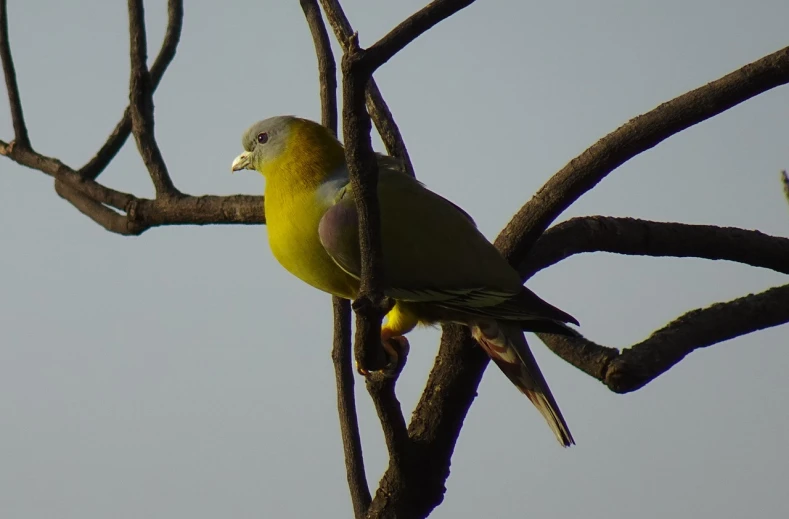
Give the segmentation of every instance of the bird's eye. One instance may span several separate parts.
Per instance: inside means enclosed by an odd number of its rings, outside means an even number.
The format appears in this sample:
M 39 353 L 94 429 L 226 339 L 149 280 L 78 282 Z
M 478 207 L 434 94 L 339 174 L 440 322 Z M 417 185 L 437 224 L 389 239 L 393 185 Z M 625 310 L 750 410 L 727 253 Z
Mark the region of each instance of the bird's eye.
M 263 144 L 265 144 L 268 140 L 268 135 L 266 132 L 262 132 L 257 135 L 257 139 L 258 143 Z

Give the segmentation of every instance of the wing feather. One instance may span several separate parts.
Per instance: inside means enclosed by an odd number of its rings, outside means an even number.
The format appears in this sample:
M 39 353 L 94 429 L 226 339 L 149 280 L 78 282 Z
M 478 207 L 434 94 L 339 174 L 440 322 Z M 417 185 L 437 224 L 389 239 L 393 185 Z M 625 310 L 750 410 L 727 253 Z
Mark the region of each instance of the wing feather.
M 487 317 L 521 321 L 547 319 L 573 323 L 572 317 L 546 303 L 523 287 L 518 274 L 479 231 L 470 216 L 455 205 L 429 190 L 413 178 L 382 162 L 379 177 L 379 202 L 381 213 L 382 239 L 387 295 L 400 301 L 416 303 L 432 303 L 447 310 Z M 350 186 L 338 190 L 333 204 L 321 219 L 319 230 L 321 243 L 337 265 L 350 275 L 360 278 L 361 264 L 358 243 L 358 217 Z

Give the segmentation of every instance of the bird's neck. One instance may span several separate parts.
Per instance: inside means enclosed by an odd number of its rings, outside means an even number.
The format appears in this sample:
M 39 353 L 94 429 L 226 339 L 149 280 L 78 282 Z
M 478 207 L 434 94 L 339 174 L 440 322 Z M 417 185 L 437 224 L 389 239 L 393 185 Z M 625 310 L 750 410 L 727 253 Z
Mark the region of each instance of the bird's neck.
M 294 125 L 292 136 L 287 143 L 286 148 L 279 158 L 267 164 L 262 172 L 266 179 L 267 191 L 271 188 L 296 195 L 306 192 L 313 192 L 326 181 L 335 176 L 344 164 L 345 160 L 343 146 L 325 128 L 309 121 L 296 121 Z

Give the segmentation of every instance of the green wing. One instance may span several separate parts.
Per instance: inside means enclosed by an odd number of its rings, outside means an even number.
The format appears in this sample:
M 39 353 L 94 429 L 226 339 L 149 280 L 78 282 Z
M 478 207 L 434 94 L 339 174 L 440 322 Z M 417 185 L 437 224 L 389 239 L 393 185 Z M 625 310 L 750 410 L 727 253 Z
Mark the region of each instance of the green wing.
M 434 302 L 466 309 L 494 307 L 518 295 L 523 288 L 517 273 L 477 229 L 472 219 L 455 205 L 429 190 L 409 176 L 389 168 L 380 168 L 378 192 L 382 226 L 382 239 L 387 295 L 399 300 L 411 302 Z M 358 278 L 360 271 L 356 209 L 350 186 L 339 191 L 333 207 L 329 209 L 321 222 L 319 230 L 322 243 L 335 262 L 348 273 Z

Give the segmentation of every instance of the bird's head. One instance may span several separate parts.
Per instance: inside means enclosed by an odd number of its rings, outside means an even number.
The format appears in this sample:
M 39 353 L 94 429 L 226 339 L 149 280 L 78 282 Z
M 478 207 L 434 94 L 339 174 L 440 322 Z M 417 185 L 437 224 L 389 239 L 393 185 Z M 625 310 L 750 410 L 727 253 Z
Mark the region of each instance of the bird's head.
M 332 133 L 319 124 L 312 121 L 291 116 L 277 116 L 254 123 L 242 136 L 242 145 L 245 151 L 234 159 L 231 168 L 233 172 L 244 169 L 256 170 L 269 180 L 277 178 L 291 182 L 320 182 L 344 163 L 344 152 L 342 146 Z

